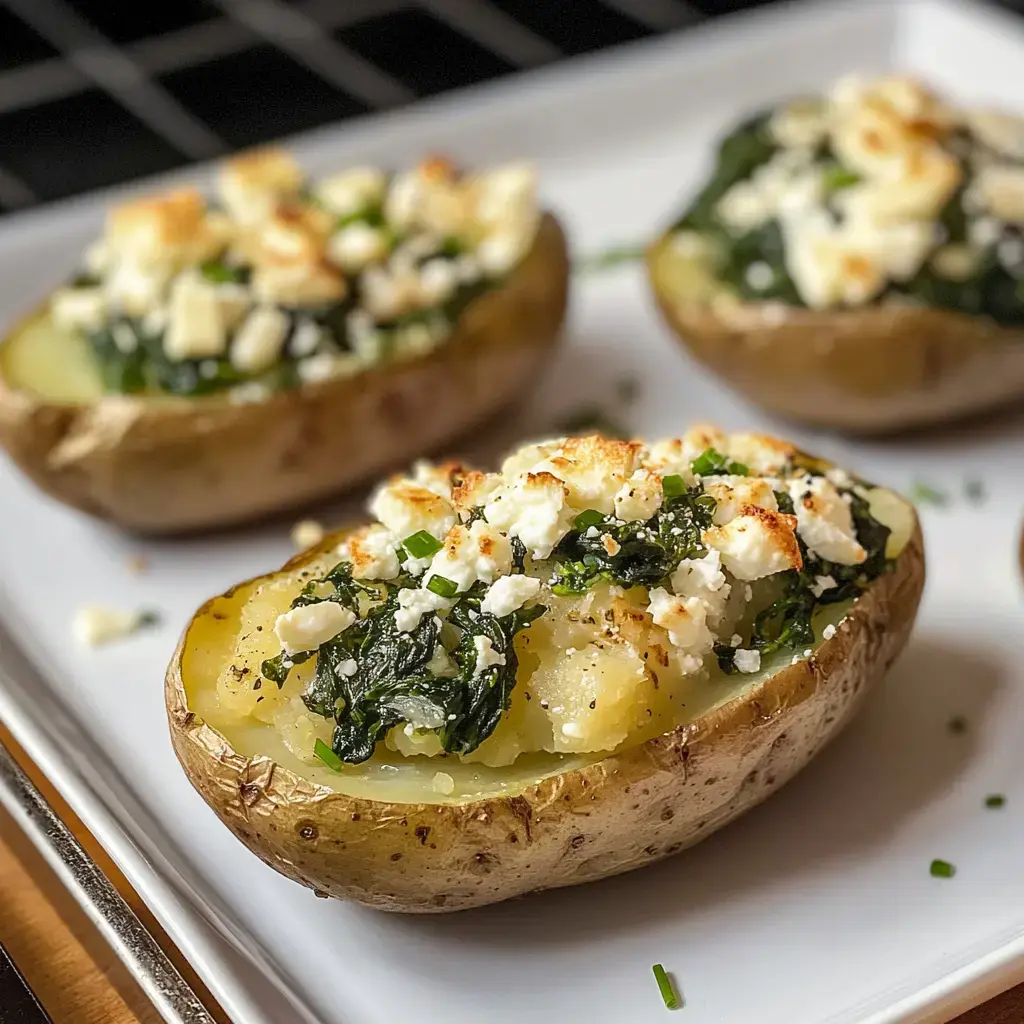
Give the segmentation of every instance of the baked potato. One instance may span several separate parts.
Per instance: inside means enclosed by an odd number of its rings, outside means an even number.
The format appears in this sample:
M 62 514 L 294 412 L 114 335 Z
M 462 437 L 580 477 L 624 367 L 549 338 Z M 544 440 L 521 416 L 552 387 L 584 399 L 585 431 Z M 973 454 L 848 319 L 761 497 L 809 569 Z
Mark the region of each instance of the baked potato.
M 221 171 L 217 209 L 190 188 L 134 201 L 110 211 L 105 236 L 87 252 L 83 273 L 0 342 L 0 442 L 15 463 L 44 491 L 67 504 L 141 532 L 171 533 L 225 525 L 305 503 L 370 478 L 444 444 L 511 402 L 532 378 L 557 339 L 566 307 L 568 268 L 565 237 L 555 219 L 537 209 L 533 169 L 517 164 L 465 176 L 437 157 L 395 176 L 363 167 L 310 183 L 287 153 L 265 149 L 230 160 Z
M 751 401 L 783 417 L 853 432 L 888 432 L 957 418 L 1022 398 L 1024 387 L 1024 120 L 988 110 L 955 110 L 913 79 L 891 76 L 873 81 L 842 79 L 827 96 L 789 102 L 746 121 L 721 141 L 715 173 L 678 222 L 647 250 L 648 276 L 656 301 L 673 332 L 688 351 Z
M 837 733 L 904 645 L 913 624 L 925 576 L 922 539 L 910 504 L 771 438 L 695 428 L 683 437 L 651 445 L 586 436 L 529 445 L 507 457 L 499 474 L 419 463 L 413 476 L 386 481 L 370 502 L 377 523 L 336 534 L 283 566 L 207 602 L 190 621 L 167 673 L 165 694 L 173 747 L 191 783 L 237 837 L 268 864 L 317 892 L 403 913 L 452 911 L 613 875 L 666 857 L 699 841 L 781 787 Z

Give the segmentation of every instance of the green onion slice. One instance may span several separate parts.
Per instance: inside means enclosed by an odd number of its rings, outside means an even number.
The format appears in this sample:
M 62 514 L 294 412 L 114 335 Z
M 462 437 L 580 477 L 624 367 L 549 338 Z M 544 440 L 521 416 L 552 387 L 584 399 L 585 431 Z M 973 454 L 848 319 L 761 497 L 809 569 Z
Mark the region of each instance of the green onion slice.
M 674 1010 L 680 1007 L 680 1001 L 671 978 L 661 964 L 655 964 L 652 969 L 665 1005 L 670 1010 Z
M 672 474 L 664 477 L 662 481 L 663 492 L 666 498 L 673 498 L 682 495 L 686 490 L 685 482 L 680 475 Z
M 315 742 L 314 747 L 314 753 L 326 766 L 335 771 L 340 771 L 344 768 L 344 763 L 324 741 L 318 738 Z
M 985 798 L 985 808 L 994 809 L 1002 808 L 1006 802 L 1005 796 L 1001 794 L 991 794 Z
M 601 513 L 593 509 L 587 509 L 577 515 L 574 521 L 574 528 L 578 530 L 585 530 L 602 522 L 604 517 Z
M 930 869 L 930 874 L 934 877 L 948 879 L 953 877 L 956 872 L 955 866 L 949 862 L 939 859 L 935 859 L 931 862 Z
M 444 598 L 450 598 L 455 596 L 458 591 L 457 585 L 452 581 L 442 576 L 434 575 L 429 580 L 426 585 L 427 589 Z
M 431 556 L 441 549 L 442 543 L 426 530 L 421 530 L 409 536 L 401 544 L 409 554 L 416 558 L 425 558 Z

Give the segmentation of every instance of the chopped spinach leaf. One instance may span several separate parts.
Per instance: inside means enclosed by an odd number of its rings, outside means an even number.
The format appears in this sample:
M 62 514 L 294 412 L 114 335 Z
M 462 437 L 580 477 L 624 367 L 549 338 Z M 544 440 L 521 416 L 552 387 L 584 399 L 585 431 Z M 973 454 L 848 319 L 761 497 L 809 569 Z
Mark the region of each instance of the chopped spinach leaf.
M 459 597 L 448 619 L 462 634 L 451 656 L 458 670 L 455 675 L 436 675 L 429 666 L 440 643 L 439 619 L 426 614 L 411 631 L 399 630 L 395 620 L 399 593 L 413 582 L 407 578 L 373 587 L 352 580 L 350 567 L 343 562 L 323 577 L 308 583 L 291 607 L 333 599 L 355 608 L 363 594 L 377 599 L 364 616 L 314 652 L 268 659 L 261 668 L 267 678 L 282 685 L 291 667 L 317 654 L 316 670 L 301 697 L 310 712 L 335 721 L 330 751 L 341 762 L 357 764 L 368 759 L 386 732 L 403 722 L 436 731 L 446 752 L 469 753 L 489 736 L 508 707 L 518 668 L 513 637 L 547 610 L 542 604 L 521 608 L 502 618 L 480 612 L 480 600 L 486 588 L 478 585 Z M 499 661 L 478 672 L 476 637 L 486 637 Z
M 713 448 L 708 448 L 691 463 L 692 472 L 697 475 L 703 476 L 720 474 L 742 476 L 748 476 L 751 472 L 746 465 L 733 461 Z

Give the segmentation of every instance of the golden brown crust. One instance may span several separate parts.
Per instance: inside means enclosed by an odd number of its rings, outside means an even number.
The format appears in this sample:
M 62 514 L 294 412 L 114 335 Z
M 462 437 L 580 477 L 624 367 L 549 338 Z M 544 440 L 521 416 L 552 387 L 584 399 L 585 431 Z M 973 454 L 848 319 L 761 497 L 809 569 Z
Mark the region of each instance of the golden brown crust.
M 669 241 L 663 239 L 653 245 L 647 255 L 648 277 L 658 306 L 682 346 L 752 402 L 789 419 L 860 433 L 884 433 L 952 420 L 1012 402 L 1024 396 L 1024 331 L 958 312 L 910 306 L 870 306 L 855 310 L 817 311 L 767 304 L 715 303 L 704 298 L 693 301 L 678 292 Z
M 323 894 L 356 900 L 384 910 L 430 913 L 470 908 L 543 889 L 590 881 L 642 866 L 691 846 L 764 799 L 795 774 L 847 723 L 866 693 L 902 650 L 913 624 L 924 581 L 924 552 L 919 528 L 891 571 L 877 580 L 858 599 L 831 639 L 823 642 L 812 657 L 788 666 L 742 696 L 667 734 L 584 767 L 550 777 L 507 796 L 450 804 L 396 804 L 349 797 L 311 783 L 265 757 L 242 757 L 213 729 L 189 710 L 180 668 L 192 627 L 184 633 L 166 677 L 165 694 L 173 746 L 193 785 L 244 845 L 277 870 Z M 284 567 L 293 570 L 314 557 L 307 552 Z M 337 545 L 338 534 L 317 549 Z
M 0 375 L 0 443 L 16 464 L 45 492 L 67 504 L 140 532 L 173 533 L 221 526 L 296 507 L 367 480 L 415 456 L 439 448 L 512 402 L 527 388 L 557 340 L 565 312 L 568 284 L 566 240 L 556 220 L 548 214 L 542 221 L 534 247 L 506 284 L 482 295 L 466 309 L 451 339 L 427 355 L 370 369 L 351 378 L 337 378 L 275 393 L 268 401 L 240 406 L 219 395 L 197 400 L 109 396 L 90 406 L 56 405 L 9 386 Z

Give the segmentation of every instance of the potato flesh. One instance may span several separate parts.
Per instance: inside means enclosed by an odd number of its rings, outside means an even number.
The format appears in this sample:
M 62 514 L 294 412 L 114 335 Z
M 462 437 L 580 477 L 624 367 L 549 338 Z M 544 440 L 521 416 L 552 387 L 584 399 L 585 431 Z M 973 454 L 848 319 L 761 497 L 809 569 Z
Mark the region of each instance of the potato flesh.
M 87 342 L 77 334 L 58 328 L 47 315 L 28 321 L 12 334 L 0 349 L 0 372 L 12 387 L 56 403 L 83 404 L 95 401 L 103 396 L 103 385 L 99 369 Z
M 550 610 L 515 638 L 520 671 L 510 706 L 496 730 L 479 748 L 463 758 L 443 755 L 436 733 L 395 728 L 369 762 L 337 772 L 327 769 L 311 752 L 317 738 L 329 743 L 333 723 L 307 712 L 299 696 L 314 669 L 315 659 L 293 669 L 281 690 L 264 679 L 258 692 L 251 689 L 261 661 L 280 652 L 272 624 L 306 582 L 330 563 L 322 559 L 299 576 L 281 576 L 230 596 L 222 619 L 213 619 L 215 608 L 197 618 L 183 670 L 190 705 L 243 754 L 268 756 L 315 782 L 346 793 L 403 801 L 453 802 L 471 795 L 495 794 L 596 759 L 610 751 L 657 736 L 735 698 L 789 662 L 793 652 L 784 651 L 765 659 L 758 674 L 723 676 L 710 655 L 705 675 L 682 677 L 665 634 L 644 615 L 645 592 L 641 587 L 625 593 L 602 584 L 583 597 L 544 598 Z M 902 498 L 874 489 L 868 495 L 874 515 L 893 530 L 889 554 L 895 558 L 907 542 L 906 525 L 914 516 Z M 837 604 L 821 608 L 813 620 L 817 634 L 840 623 L 850 604 Z M 454 781 L 454 793 L 444 793 L 434 781 L 439 772 Z

